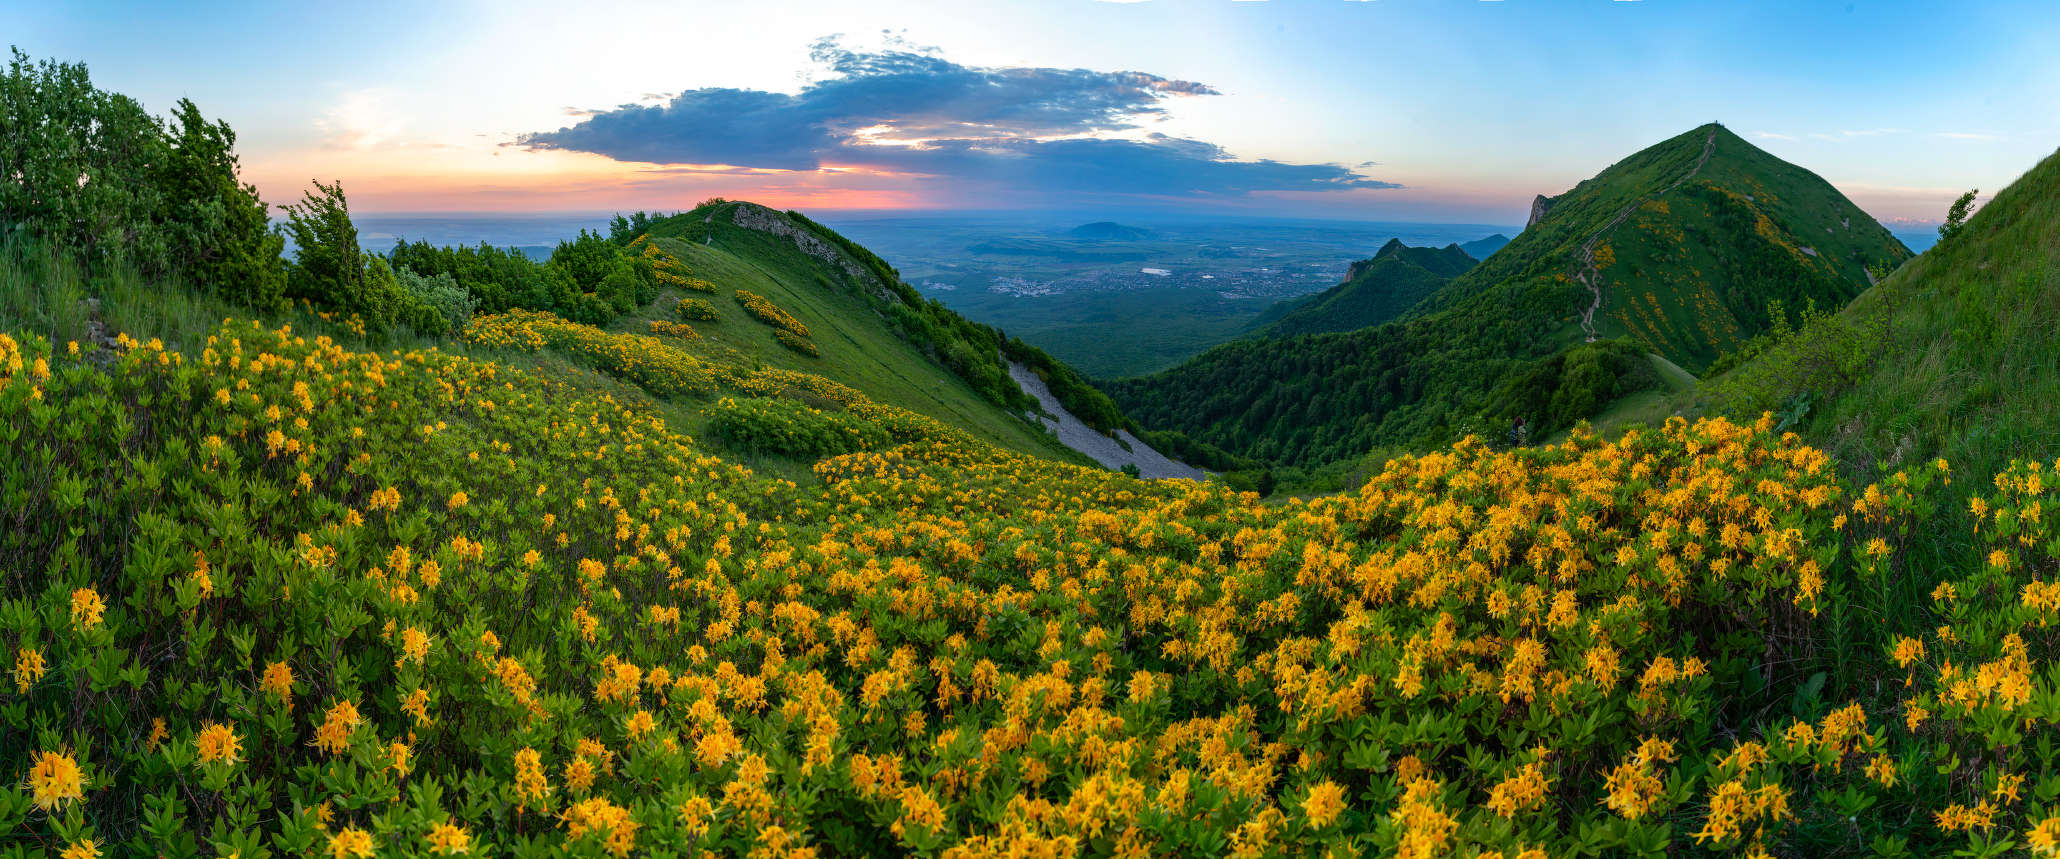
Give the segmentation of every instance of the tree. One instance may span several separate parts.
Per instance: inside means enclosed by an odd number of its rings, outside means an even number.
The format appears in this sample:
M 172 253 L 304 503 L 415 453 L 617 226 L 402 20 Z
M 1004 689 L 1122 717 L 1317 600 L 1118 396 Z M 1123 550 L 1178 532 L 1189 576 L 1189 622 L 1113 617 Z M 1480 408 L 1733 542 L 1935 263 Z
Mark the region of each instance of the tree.
M 238 160 L 234 152 L 235 134 L 225 122 L 206 122 L 191 100 L 181 99 L 173 114 L 164 157 L 156 167 L 156 183 L 165 203 L 163 219 L 169 234 L 173 263 L 196 285 L 232 301 L 262 310 L 279 310 L 285 306 L 285 272 L 280 258 L 284 239 L 270 229 L 266 207 L 254 186 L 238 182 Z
M 305 192 L 302 201 L 283 207 L 289 217 L 284 229 L 295 245 L 295 259 L 288 272 L 287 293 L 290 298 L 305 300 L 318 307 L 359 316 L 368 329 L 382 330 L 392 323 L 398 307 L 398 286 L 384 260 L 361 250 L 356 229 L 349 216 L 347 199 L 340 183 L 324 184 L 315 180 L 314 190 Z
M 160 273 L 169 266 L 166 237 L 157 217 L 162 199 L 148 172 L 161 159 L 165 143 L 158 123 L 131 98 L 94 89 L 83 64 L 33 63 L 17 48 L 0 83 L 0 232 L 25 231 L 81 253 L 89 265 L 126 260 L 147 273 Z
M 1969 191 L 1957 198 L 1950 208 L 1945 223 L 1938 228 L 1941 242 L 1950 240 L 1961 232 L 1973 206 L 1978 189 Z

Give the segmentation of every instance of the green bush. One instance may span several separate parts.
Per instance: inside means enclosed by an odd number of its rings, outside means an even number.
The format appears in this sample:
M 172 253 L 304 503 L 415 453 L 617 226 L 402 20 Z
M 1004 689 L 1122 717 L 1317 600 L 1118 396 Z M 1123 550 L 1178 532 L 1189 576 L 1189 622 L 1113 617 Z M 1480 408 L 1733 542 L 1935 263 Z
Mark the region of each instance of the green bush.
M 694 321 L 717 321 L 717 312 L 712 304 L 702 299 L 687 297 L 683 297 L 675 304 L 674 311 L 676 316 L 683 320 Z
M 417 274 L 410 269 L 396 267 L 393 272 L 405 306 L 402 320 L 418 333 L 441 336 L 461 332 L 469 321 L 475 306 L 474 298 L 446 272 L 427 277 Z
M 749 452 L 775 454 L 800 458 L 816 458 L 887 447 L 892 440 L 887 429 L 876 423 L 846 412 L 822 411 L 788 399 L 760 397 L 738 398 L 725 397 L 710 407 L 710 427 L 714 434 L 731 447 Z

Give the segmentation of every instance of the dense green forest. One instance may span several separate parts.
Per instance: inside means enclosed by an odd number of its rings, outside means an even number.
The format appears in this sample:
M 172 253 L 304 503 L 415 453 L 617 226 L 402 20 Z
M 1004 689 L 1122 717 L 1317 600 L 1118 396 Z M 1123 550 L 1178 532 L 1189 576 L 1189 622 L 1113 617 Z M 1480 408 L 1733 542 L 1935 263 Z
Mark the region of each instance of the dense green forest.
M 1614 400 L 1655 384 L 1649 364 L 1627 357 L 1650 351 L 1695 370 L 1775 325 L 1774 315 L 1799 319 L 1809 305 L 1834 309 L 1864 289 L 1870 277 L 1908 259 L 1908 250 L 1817 176 L 1766 154 L 1720 126 L 1710 124 L 1642 150 L 1547 203 L 1544 217 L 1503 248 L 1385 324 L 1347 332 L 1231 342 L 1160 374 L 1103 384 L 1121 407 L 1140 423 L 1179 431 L 1239 455 L 1301 467 L 1352 459 L 1381 446 L 1440 444 L 1474 432 L 1500 438 L 1522 417 L 1530 434 L 1550 433 L 1596 414 Z
M 1283 337 L 1314 333 L 1350 331 L 1383 323 L 1399 316 L 1452 279 L 1472 268 L 1477 262 L 1455 243 L 1442 248 L 1405 246 L 1399 239 L 1391 239 L 1374 257 L 1352 263 L 1343 282 L 1320 293 L 1276 303 L 1250 325 L 1258 336 Z

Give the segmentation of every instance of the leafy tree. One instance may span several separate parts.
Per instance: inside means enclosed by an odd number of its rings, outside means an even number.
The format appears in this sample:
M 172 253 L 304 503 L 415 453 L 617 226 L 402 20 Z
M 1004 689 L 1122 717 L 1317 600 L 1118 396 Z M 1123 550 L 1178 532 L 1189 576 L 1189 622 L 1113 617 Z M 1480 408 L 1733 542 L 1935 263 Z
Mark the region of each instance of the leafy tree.
M 1941 242 L 1949 241 L 1961 232 L 1971 212 L 1978 189 L 1967 191 L 1957 199 L 1950 207 L 1946 220 L 1938 229 Z
M 147 276 L 179 275 L 226 298 L 265 311 L 284 306 L 284 274 L 279 254 L 284 240 L 270 231 L 266 208 L 253 186 L 239 182 L 234 133 L 225 122 L 208 122 L 191 101 L 182 99 L 167 123 L 161 124 L 131 98 L 94 89 L 83 64 L 33 63 L 16 49 L 0 82 L 0 234 L 24 231 L 78 254 L 89 267 L 128 265 Z
M 207 122 L 191 100 L 181 99 L 175 112 L 167 150 L 157 169 L 156 183 L 165 201 L 165 218 L 175 256 L 172 262 L 195 283 L 227 299 L 267 311 L 285 307 L 285 273 L 280 260 L 284 239 L 270 229 L 265 205 L 253 185 L 239 183 L 234 131 L 224 122 Z
M 295 258 L 288 272 L 287 293 L 290 298 L 304 300 L 316 306 L 359 317 L 370 330 L 383 330 L 394 321 L 401 304 L 398 285 L 386 260 L 361 250 L 357 231 L 349 216 L 347 199 L 340 183 L 324 184 L 316 180 L 313 191 L 305 191 L 301 201 L 284 207 L 289 217 L 284 229 L 295 245 Z
M 133 98 L 94 89 L 83 64 L 32 61 L 16 48 L 0 85 L 0 232 L 23 230 L 80 252 L 89 265 L 125 260 L 152 274 L 169 268 L 168 238 L 154 216 L 161 208 L 161 194 L 152 180 L 152 165 L 162 160 L 165 144 L 158 124 Z

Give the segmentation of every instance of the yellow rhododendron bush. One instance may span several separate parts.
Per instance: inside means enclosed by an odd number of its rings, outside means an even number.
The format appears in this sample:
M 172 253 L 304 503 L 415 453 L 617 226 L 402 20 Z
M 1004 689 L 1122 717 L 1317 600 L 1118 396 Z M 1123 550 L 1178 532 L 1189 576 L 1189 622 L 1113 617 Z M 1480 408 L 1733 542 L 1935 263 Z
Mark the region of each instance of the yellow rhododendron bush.
M 1707 420 L 1503 453 L 1474 442 L 1392 462 L 1357 493 L 1272 504 L 1210 484 L 1147 481 L 1005 453 L 817 376 L 711 365 L 660 339 L 513 312 L 475 319 L 465 337 L 483 352 L 558 349 L 635 386 L 434 350 L 376 352 L 236 322 L 184 354 L 128 341 L 114 354 L 0 337 L 0 668 L 0 853 L 213 856 L 1393 855 L 1479 857 L 2051 849 L 2053 683 L 2043 662 L 2055 642 L 2051 473 L 2016 467 L 1969 511 L 1927 509 L 1930 488 L 1952 478 L 1941 462 L 1850 489 L 1823 454 L 1759 424 Z M 800 439 L 818 423 L 860 439 L 790 481 L 732 465 L 670 425 L 643 393 L 724 400 L 731 431 Z M 1904 548 L 1914 528 L 1959 529 L 1994 550 L 1988 564 L 1939 592 L 1916 627 L 1861 598 L 1916 574 Z M 785 391 L 844 409 L 814 414 L 769 400 Z M 1861 687 L 1840 666 L 1853 659 L 1893 669 Z

